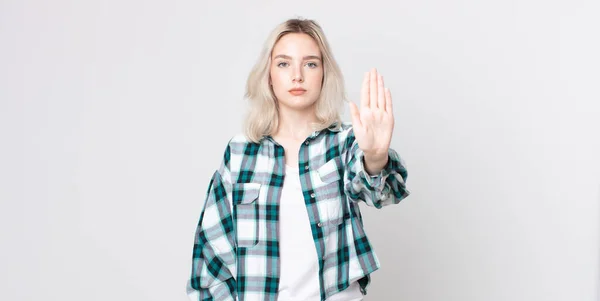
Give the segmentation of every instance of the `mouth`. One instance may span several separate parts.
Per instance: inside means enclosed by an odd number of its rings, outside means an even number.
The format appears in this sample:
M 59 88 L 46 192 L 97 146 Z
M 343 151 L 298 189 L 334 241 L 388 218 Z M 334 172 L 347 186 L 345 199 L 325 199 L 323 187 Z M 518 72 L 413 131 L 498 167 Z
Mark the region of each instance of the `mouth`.
M 296 96 L 304 94 L 307 91 L 303 89 L 292 89 L 288 91 L 290 92 L 289 93 Z

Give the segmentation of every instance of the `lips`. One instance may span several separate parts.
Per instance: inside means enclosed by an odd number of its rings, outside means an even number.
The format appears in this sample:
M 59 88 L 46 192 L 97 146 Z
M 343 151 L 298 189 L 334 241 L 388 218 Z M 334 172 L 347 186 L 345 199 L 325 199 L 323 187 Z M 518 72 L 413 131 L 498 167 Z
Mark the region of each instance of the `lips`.
M 289 89 L 289 93 L 290 93 L 296 96 L 304 94 L 307 91 L 304 89 L 299 88 L 295 88 L 290 90 Z

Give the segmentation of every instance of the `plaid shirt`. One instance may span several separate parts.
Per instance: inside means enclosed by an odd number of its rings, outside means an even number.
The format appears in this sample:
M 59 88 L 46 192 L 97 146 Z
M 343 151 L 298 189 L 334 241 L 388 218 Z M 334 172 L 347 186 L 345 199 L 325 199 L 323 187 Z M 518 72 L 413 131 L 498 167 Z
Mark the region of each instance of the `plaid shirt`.
M 256 143 L 251 143 L 240 134 L 233 137 L 228 143 L 220 166 L 211 179 L 195 235 L 191 276 L 187 283 L 187 293 L 191 300 L 277 300 L 279 283 L 279 259 L 281 255 L 278 240 L 279 203 L 285 174 L 284 148 L 269 136 Z M 379 261 L 365 233 L 358 203 L 362 202 L 376 208 L 398 203 L 409 195 L 405 185 L 407 172 L 399 156 L 393 149 L 389 149 L 388 163 L 378 175 L 372 176 L 367 174 L 363 164 L 363 153 L 359 148 L 350 123 L 343 122 L 323 130 L 313 132 L 300 147 L 298 162 L 300 179 L 310 225 L 319 260 L 319 279 L 321 300 L 347 288 L 352 281 L 359 281 L 362 293 L 366 295 L 366 289 L 370 281 L 369 274 L 379 268 Z

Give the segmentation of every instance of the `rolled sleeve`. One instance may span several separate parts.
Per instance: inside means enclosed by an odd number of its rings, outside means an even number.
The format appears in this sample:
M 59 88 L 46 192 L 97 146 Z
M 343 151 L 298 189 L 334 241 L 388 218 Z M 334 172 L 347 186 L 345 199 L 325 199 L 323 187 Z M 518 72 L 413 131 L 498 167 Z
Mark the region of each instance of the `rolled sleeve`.
M 351 201 L 363 201 L 368 205 L 377 208 L 381 208 L 385 206 L 398 203 L 410 194 L 406 186 L 406 182 L 408 174 L 403 161 L 395 150 L 390 148 L 388 151 L 388 161 L 382 170 L 376 175 L 369 175 L 364 166 L 364 154 L 358 145 L 352 133 L 349 137 L 345 166 L 346 167 L 345 176 L 346 180 L 345 187 L 346 193 Z

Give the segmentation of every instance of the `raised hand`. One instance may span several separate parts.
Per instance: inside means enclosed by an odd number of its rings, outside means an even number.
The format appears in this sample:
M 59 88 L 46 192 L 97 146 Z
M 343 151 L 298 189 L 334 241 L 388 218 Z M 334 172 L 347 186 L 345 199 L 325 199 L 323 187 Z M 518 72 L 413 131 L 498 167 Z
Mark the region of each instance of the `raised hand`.
M 388 151 L 391 141 L 394 125 L 393 111 L 391 93 L 388 88 L 384 87 L 383 78 L 374 67 L 370 72 L 366 72 L 363 80 L 361 92 L 361 105 L 360 110 L 354 102 L 350 102 L 350 109 L 353 127 L 356 139 L 360 149 L 365 153 L 365 162 L 372 173 L 376 173 L 387 163 Z

